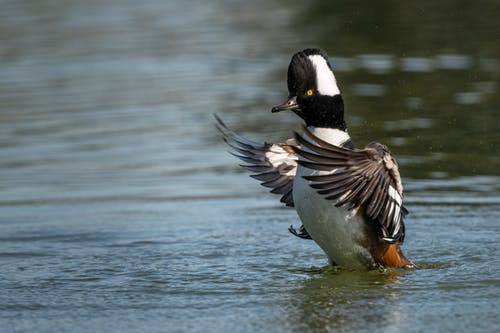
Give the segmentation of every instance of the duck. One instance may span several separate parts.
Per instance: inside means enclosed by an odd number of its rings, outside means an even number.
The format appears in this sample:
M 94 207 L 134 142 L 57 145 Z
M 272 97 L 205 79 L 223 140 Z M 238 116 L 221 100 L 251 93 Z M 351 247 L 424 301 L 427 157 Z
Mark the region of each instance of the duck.
M 294 54 L 289 64 L 287 74 L 288 99 L 283 103 L 271 108 L 272 113 L 287 111 L 292 112 L 303 120 L 302 133 L 294 132 L 294 137 L 282 143 L 257 143 L 234 132 L 215 114 L 216 125 L 230 149 L 231 154 L 243 161 L 242 166 L 254 174 L 250 175 L 273 193 L 281 196 L 280 200 L 285 206 L 295 209 L 302 224 L 298 229 L 290 225 L 289 231 L 299 238 L 314 241 L 327 256 L 329 264 L 353 269 L 388 268 L 394 267 L 412 268 L 416 265 L 403 254 L 402 247 L 405 236 L 405 218 L 409 212 L 403 204 L 403 186 L 397 162 L 386 145 L 376 142 L 370 142 L 363 148 L 356 148 L 348 132 L 344 116 L 344 102 L 327 53 L 318 48 L 308 48 Z

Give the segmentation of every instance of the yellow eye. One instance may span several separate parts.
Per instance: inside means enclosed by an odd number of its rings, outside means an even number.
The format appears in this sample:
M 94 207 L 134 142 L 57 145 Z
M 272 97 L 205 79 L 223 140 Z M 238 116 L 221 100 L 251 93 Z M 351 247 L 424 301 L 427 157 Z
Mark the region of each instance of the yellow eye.
M 309 96 L 312 96 L 313 95 L 313 91 L 314 90 L 311 89 L 307 90 L 306 94 Z

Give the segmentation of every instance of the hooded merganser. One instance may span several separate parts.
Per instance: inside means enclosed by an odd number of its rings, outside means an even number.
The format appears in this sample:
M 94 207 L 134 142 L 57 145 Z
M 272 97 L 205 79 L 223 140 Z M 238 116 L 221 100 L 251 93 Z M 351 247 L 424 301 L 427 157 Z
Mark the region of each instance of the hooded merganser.
M 235 134 L 216 116 L 219 130 L 223 133 L 225 141 L 231 146 L 233 155 L 247 163 L 243 167 L 255 173 L 252 177 L 260 181 L 263 186 L 272 188 L 271 192 L 282 195 L 281 202 L 295 208 L 303 224 L 298 231 L 291 226 L 289 232 L 301 238 L 314 240 L 327 255 L 331 264 L 352 268 L 371 267 L 414 267 L 413 263 L 402 254 L 401 247 L 405 234 L 403 218 L 408 212 L 403 205 L 403 188 L 396 161 L 386 146 L 375 142 L 370 143 L 363 149 L 355 149 L 344 120 L 344 103 L 326 53 L 318 49 L 306 49 L 294 55 L 288 68 L 287 83 L 290 98 L 284 103 L 272 108 L 272 112 L 291 110 L 305 121 L 303 136 L 295 133 L 295 137 L 283 144 L 257 143 Z

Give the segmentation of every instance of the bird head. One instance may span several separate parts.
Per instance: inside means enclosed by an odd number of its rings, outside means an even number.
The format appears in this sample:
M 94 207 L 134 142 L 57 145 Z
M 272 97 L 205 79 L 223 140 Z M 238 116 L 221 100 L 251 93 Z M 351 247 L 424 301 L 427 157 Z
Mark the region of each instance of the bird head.
M 288 67 L 287 82 L 289 95 L 286 102 L 272 108 L 272 112 L 278 112 L 286 110 L 292 111 L 302 118 L 308 126 L 337 128 L 345 130 L 344 116 L 344 105 L 336 79 L 326 53 L 319 49 L 306 49 L 294 54 Z

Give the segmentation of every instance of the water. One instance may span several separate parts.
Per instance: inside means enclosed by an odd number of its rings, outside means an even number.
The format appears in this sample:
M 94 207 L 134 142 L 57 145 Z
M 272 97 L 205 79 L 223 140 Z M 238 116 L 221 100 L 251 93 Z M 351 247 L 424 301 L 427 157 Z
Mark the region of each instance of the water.
M 497 332 L 500 328 L 497 307 L 500 290 L 500 172 L 498 121 L 500 60 L 498 6 L 485 0 L 472 3 L 422 1 L 414 5 L 387 2 L 338 2 L 226 1 L 121 1 L 1 1 L 0 36 L 0 331 L 4 332 L 105 332 L 241 332 L 418 331 Z M 212 113 L 217 112 L 231 127 L 256 140 L 285 140 L 301 123 L 288 113 L 270 114 L 270 108 L 285 99 L 285 69 L 293 52 L 308 46 L 319 46 L 330 53 L 346 101 L 348 129 L 359 146 L 375 138 L 389 145 L 399 161 L 409 210 L 405 253 L 424 268 L 416 271 L 356 272 L 328 268 L 326 258 L 314 243 L 300 240 L 287 233 L 289 224 L 300 225 L 293 210 L 286 209 L 236 165 L 213 126 Z

